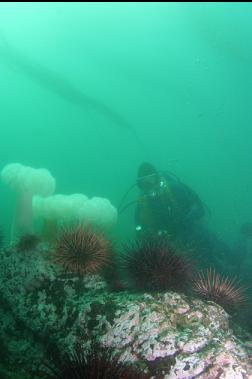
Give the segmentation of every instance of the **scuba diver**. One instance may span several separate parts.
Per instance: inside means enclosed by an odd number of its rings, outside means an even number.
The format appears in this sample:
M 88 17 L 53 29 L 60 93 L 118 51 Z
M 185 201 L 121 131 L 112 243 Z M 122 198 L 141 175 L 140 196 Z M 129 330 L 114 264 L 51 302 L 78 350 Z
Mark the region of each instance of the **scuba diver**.
M 136 231 L 137 237 L 141 238 L 147 236 L 157 237 L 166 235 L 173 240 L 178 238 L 181 240 L 187 239 L 187 235 L 192 234 L 192 230 L 203 217 L 205 213 L 205 209 L 204 205 L 196 193 L 182 182 L 173 174 L 166 172 L 158 172 L 152 164 L 144 162 L 139 166 L 137 177 L 137 185 L 140 190 L 140 196 L 136 206 L 135 215 Z
M 138 169 L 137 180 L 129 189 L 124 196 L 119 207 L 119 214 L 122 214 L 130 205 L 136 205 L 135 212 L 135 231 L 137 240 L 143 240 L 151 238 L 167 238 L 176 246 L 181 250 L 189 252 L 200 270 L 212 266 L 216 268 L 218 272 L 227 271 L 227 262 L 229 262 L 232 252 L 229 246 L 216 234 L 208 229 L 204 221 L 204 217 L 209 211 L 196 193 L 173 174 L 167 171 L 158 171 L 151 163 L 143 162 Z M 134 200 L 123 206 L 124 201 L 131 190 L 137 186 L 140 191 L 140 195 L 137 201 Z

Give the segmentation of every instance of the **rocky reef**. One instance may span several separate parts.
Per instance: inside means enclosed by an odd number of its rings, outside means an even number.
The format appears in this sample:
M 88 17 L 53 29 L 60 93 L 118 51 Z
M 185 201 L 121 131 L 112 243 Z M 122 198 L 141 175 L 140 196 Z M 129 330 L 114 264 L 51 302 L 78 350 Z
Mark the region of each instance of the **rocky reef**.
M 53 262 L 52 255 L 49 246 L 40 243 L 35 250 L 22 252 L 11 246 L 0 251 L 0 332 L 1 354 L 5 367 L 13 367 L 27 378 L 47 377 L 44 362 L 53 357 L 52 350 L 54 346 L 63 351 L 72 351 L 77 344 L 85 350 L 94 339 L 99 345 L 113 350 L 120 360 L 127 365 L 133 366 L 148 374 L 150 378 L 181 379 L 252 379 L 252 370 L 248 349 L 241 339 L 231 328 L 231 318 L 222 307 L 211 302 L 205 302 L 199 299 L 174 292 L 154 293 L 112 292 L 102 277 L 95 275 L 88 275 L 82 278 L 72 275 L 63 274 Z

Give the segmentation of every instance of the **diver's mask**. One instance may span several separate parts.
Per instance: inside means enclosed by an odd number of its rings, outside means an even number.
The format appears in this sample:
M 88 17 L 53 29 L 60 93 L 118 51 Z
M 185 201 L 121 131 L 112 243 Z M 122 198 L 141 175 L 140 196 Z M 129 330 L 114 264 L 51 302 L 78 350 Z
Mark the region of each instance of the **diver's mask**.
M 143 187 L 143 189 L 145 196 L 147 196 L 151 198 L 154 198 L 160 195 L 162 192 L 167 186 L 167 185 L 166 181 L 162 178 L 158 178 L 158 180 L 154 181 L 153 179 L 153 181 L 149 187 L 149 189 L 147 185 L 144 189 Z
M 139 177 L 137 180 L 138 187 L 145 193 L 145 195 L 152 197 L 155 197 L 157 193 L 159 188 L 160 180 L 159 176 L 157 173 L 153 173 L 151 174 Z

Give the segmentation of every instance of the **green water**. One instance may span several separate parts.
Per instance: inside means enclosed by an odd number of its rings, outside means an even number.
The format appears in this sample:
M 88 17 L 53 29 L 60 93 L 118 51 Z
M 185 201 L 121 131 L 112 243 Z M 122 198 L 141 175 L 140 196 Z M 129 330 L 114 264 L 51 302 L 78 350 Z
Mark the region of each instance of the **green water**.
M 252 179 L 251 160 L 252 140 L 251 123 L 252 3 L 156 3 L 95 3 L 56 3 L 50 4 L 24 3 L 16 4 L 0 3 L 0 100 L 1 104 L 0 121 L 1 167 L 8 163 L 17 162 L 34 167 L 44 167 L 50 170 L 57 182 L 57 193 L 84 193 L 89 196 L 107 197 L 116 207 L 125 192 L 135 181 L 138 166 L 143 161 L 150 161 L 159 169 L 169 169 L 195 190 L 212 212 L 207 221 L 212 229 L 227 241 L 233 243 L 238 237 L 241 224 L 252 219 Z M 116 122 L 110 114 L 104 114 L 99 107 L 86 108 L 84 104 L 77 104 L 73 94 L 66 94 L 70 87 L 63 89 L 61 79 L 85 95 L 108 107 L 126 122 L 126 126 Z M 8 233 L 10 227 L 13 207 L 13 195 L 1 183 L 1 222 Z M 132 237 L 134 230 L 133 207 L 119 217 L 115 232 L 118 238 Z M 137 197 L 136 189 L 129 195 L 129 201 Z M 55 73 L 57 81 L 51 80 Z

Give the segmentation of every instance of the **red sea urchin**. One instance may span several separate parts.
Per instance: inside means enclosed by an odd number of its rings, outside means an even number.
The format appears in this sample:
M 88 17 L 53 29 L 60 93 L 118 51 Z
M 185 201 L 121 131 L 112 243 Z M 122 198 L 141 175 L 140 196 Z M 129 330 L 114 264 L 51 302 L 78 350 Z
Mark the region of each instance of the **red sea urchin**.
M 109 261 L 111 253 L 111 243 L 100 233 L 95 232 L 91 227 L 84 227 L 81 225 L 75 225 L 77 226 L 65 227 L 61 233 L 56 243 L 55 254 L 55 262 L 61 265 L 66 272 L 80 275 L 93 274 L 99 272 Z
M 225 310 L 230 311 L 236 307 L 240 306 L 246 302 L 245 287 L 240 286 L 239 281 L 235 278 L 231 279 L 227 277 L 219 275 L 214 269 L 208 269 L 205 273 L 198 273 L 193 280 L 193 291 L 197 294 L 203 299 L 212 301 L 222 306 Z
M 153 239 L 155 240 L 142 241 L 137 241 L 131 245 L 127 246 L 126 250 L 122 256 L 122 260 L 121 267 L 125 270 L 127 277 L 132 285 L 135 289 L 155 291 L 176 290 L 183 290 L 185 287 L 189 278 L 191 270 L 189 261 L 186 257 L 179 255 L 177 250 L 165 239 Z

